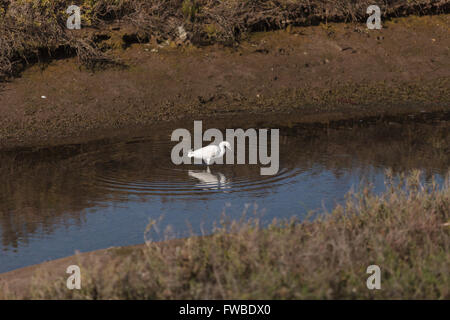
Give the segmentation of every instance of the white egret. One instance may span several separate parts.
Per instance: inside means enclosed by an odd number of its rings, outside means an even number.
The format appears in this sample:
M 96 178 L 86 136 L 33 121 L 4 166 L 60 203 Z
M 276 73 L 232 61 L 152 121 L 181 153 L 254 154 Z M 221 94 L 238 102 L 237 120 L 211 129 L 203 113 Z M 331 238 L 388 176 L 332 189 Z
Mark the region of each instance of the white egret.
M 201 159 L 208 165 L 210 165 L 213 160 L 216 159 L 221 158 L 225 153 L 225 148 L 227 148 L 231 151 L 231 146 L 229 142 L 225 141 L 221 141 L 218 146 L 212 144 L 194 151 L 189 151 L 187 156 L 191 158 Z

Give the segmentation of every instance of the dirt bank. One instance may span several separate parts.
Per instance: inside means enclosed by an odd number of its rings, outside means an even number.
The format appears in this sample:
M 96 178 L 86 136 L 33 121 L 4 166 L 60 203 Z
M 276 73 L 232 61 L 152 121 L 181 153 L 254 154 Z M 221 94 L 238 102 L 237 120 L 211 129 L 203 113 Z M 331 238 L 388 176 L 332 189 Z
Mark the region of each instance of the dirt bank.
M 47 64 L 36 64 L 24 72 L 20 78 L 0 85 L 0 148 L 67 143 L 98 136 L 105 132 L 123 128 L 144 127 L 167 120 L 216 118 L 252 114 L 260 116 L 271 113 L 288 115 L 290 120 L 300 122 L 322 122 L 379 115 L 392 115 L 449 110 L 450 103 L 449 15 L 399 18 L 383 22 L 383 29 L 370 31 L 362 24 L 329 23 L 311 27 L 291 27 L 285 30 L 253 34 L 236 48 L 217 46 L 199 47 L 189 46 L 177 46 L 174 42 L 137 44 L 117 49 L 115 53 L 128 67 L 92 72 L 81 68 L 75 59 L 60 59 Z

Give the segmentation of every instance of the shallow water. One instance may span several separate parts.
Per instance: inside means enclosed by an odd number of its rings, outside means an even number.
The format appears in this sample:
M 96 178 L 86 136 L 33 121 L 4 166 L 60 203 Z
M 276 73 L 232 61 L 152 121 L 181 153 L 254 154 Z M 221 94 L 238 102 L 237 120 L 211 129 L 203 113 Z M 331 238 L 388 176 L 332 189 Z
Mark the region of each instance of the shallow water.
M 0 153 L 0 170 L 2 181 L 0 188 L 0 235 L 1 241 L 0 272 L 70 255 L 77 250 L 84 252 L 103 248 L 144 243 L 144 230 L 150 219 L 162 218 L 158 229 L 163 230 L 170 224 L 174 236 L 182 237 L 194 233 L 208 233 L 225 212 L 229 218 L 240 218 L 245 211 L 247 216 L 258 215 L 265 223 L 275 218 L 304 217 L 311 210 L 332 209 L 335 204 L 343 201 L 346 193 L 352 188 L 357 189 L 361 182 L 371 183 L 377 193 L 384 189 L 384 171 L 389 168 L 395 173 L 408 172 L 413 169 L 424 170 L 424 182 L 430 182 L 433 177 L 440 183 L 449 168 L 449 124 L 443 121 L 430 124 L 383 124 L 361 128 L 321 129 L 304 131 L 293 128 L 281 128 L 280 145 L 280 170 L 276 176 L 260 176 L 260 165 L 213 165 L 209 173 L 203 165 L 173 165 L 170 160 L 171 149 L 177 143 L 169 141 L 171 132 L 180 126 L 149 129 L 144 134 L 108 141 L 103 140 L 84 145 L 74 145 L 36 151 Z M 146 235 L 155 240 L 164 239 L 163 231 Z

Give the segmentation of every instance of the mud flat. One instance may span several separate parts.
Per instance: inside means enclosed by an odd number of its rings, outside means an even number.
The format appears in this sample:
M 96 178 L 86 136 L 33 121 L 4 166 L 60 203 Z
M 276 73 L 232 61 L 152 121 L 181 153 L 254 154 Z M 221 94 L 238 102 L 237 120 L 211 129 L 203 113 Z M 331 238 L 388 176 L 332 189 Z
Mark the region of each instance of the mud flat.
M 308 27 L 292 27 L 279 31 L 255 33 L 239 45 L 231 48 L 217 45 L 198 47 L 190 45 L 177 46 L 174 42 L 133 44 L 114 53 L 125 63 L 126 67 L 93 72 L 81 68 L 75 58 L 55 60 L 48 63 L 35 64 L 22 73 L 21 77 L 0 85 L 0 146 L 4 148 L 49 145 L 89 140 L 114 133 L 119 128 L 131 128 L 144 127 L 169 120 L 232 117 L 238 118 L 243 114 L 263 117 L 268 114 L 284 114 L 287 120 L 299 123 L 329 123 L 336 120 L 361 119 L 372 116 L 383 116 L 446 111 L 450 110 L 449 14 L 432 16 L 396 18 L 383 22 L 383 30 L 367 30 L 364 24 L 331 23 Z

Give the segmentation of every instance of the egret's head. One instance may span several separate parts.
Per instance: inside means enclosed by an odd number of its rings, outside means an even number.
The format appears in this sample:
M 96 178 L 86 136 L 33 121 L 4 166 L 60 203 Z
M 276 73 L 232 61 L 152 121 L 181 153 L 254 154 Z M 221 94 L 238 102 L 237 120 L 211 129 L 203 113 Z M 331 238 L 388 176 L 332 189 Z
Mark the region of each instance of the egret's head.
M 230 150 L 231 150 L 231 146 L 229 142 L 227 141 L 223 141 L 218 145 L 221 146 L 222 146 Z

